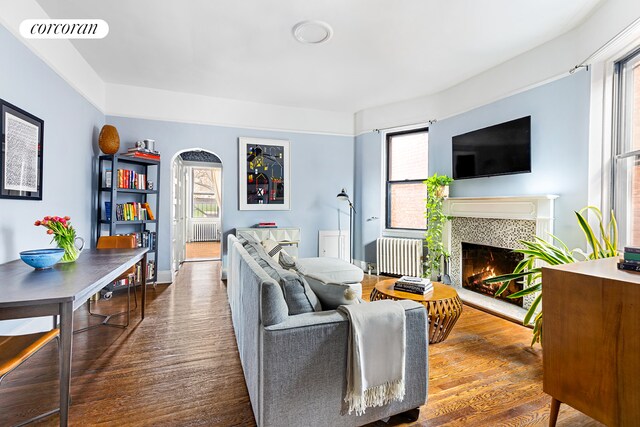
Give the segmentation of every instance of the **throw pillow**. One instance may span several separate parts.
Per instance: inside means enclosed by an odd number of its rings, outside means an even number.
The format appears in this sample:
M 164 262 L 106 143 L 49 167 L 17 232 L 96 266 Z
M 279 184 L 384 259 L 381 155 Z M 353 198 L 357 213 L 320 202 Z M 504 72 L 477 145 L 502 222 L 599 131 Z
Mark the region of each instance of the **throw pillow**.
M 283 294 L 288 307 L 289 315 L 292 315 L 317 311 L 321 311 L 322 309 L 320 302 L 305 280 L 297 274 L 283 269 L 269 256 L 261 244 L 249 242 L 245 248 L 247 251 L 258 264 L 274 281 L 280 285 Z
M 360 303 L 362 291 L 362 285 L 359 283 L 337 283 L 333 282 L 318 274 L 310 273 L 303 276 L 321 303 L 324 310 L 335 309 L 341 305 L 347 305 Z
M 279 262 L 279 258 L 280 254 L 283 250 L 282 245 L 271 239 L 267 239 L 261 242 L 263 247 L 270 257 L 271 257 L 277 262 Z

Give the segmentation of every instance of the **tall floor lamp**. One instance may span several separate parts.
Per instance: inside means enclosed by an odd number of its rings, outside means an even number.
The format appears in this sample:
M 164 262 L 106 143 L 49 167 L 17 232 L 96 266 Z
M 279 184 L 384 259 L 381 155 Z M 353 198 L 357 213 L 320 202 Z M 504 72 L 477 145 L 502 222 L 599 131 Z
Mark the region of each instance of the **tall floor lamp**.
M 354 239 L 353 232 L 353 213 L 356 213 L 354 206 L 344 188 L 343 188 L 339 194 L 337 195 L 337 199 L 341 201 L 347 201 L 349 205 L 350 210 L 349 211 L 350 219 L 349 226 L 350 236 L 349 249 L 350 257 L 350 261 L 353 265 L 353 237 Z

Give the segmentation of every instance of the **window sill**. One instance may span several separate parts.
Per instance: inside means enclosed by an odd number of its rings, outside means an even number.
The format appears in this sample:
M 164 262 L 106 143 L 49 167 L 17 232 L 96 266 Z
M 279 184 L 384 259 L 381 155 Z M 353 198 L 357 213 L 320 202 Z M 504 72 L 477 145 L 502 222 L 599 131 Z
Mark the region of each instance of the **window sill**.
M 409 230 L 389 229 L 385 229 L 381 232 L 383 237 L 388 237 L 409 238 L 422 239 L 424 238 L 425 230 Z

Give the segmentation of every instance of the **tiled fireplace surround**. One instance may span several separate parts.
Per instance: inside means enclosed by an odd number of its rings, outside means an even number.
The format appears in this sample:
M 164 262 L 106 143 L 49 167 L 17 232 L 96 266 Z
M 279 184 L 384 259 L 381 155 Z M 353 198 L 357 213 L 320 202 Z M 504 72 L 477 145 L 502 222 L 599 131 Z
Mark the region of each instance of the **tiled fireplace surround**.
M 511 249 L 520 248 L 518 240 L 530 240 L 536 235 L 548 241 L 549 233 L 553 233 L 554 201 L 557 197 L 553 195 L 535 196 L 458 198 L 450 198 L 445 201 L 444 206 L 445 213 L 453 217 L 444 230 L 445 246 L 451 254 L 450 263 L 450 273 L 452 284 L 457 290 L 462 300 L 470 305 L 477 306 L 515 320 L 521 321 L 534 298 L 524 298 L 524 308 L 462 288 L 461 270 L 462 266 L 462 242 L 479 244 Z

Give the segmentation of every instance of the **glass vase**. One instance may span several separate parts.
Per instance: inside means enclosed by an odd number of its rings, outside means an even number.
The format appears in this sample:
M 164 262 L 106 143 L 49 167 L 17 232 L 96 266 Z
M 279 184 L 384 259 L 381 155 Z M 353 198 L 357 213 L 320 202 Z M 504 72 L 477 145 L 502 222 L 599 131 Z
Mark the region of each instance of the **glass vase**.
M 75 262 L 84 246 L 84 239 L 80 237 L 75 237 L 74 240 L 62 240 L 57 242 L 58 247 L 65 250 L 62 259 L 58 262 L 63 263 L 68 263 Z

